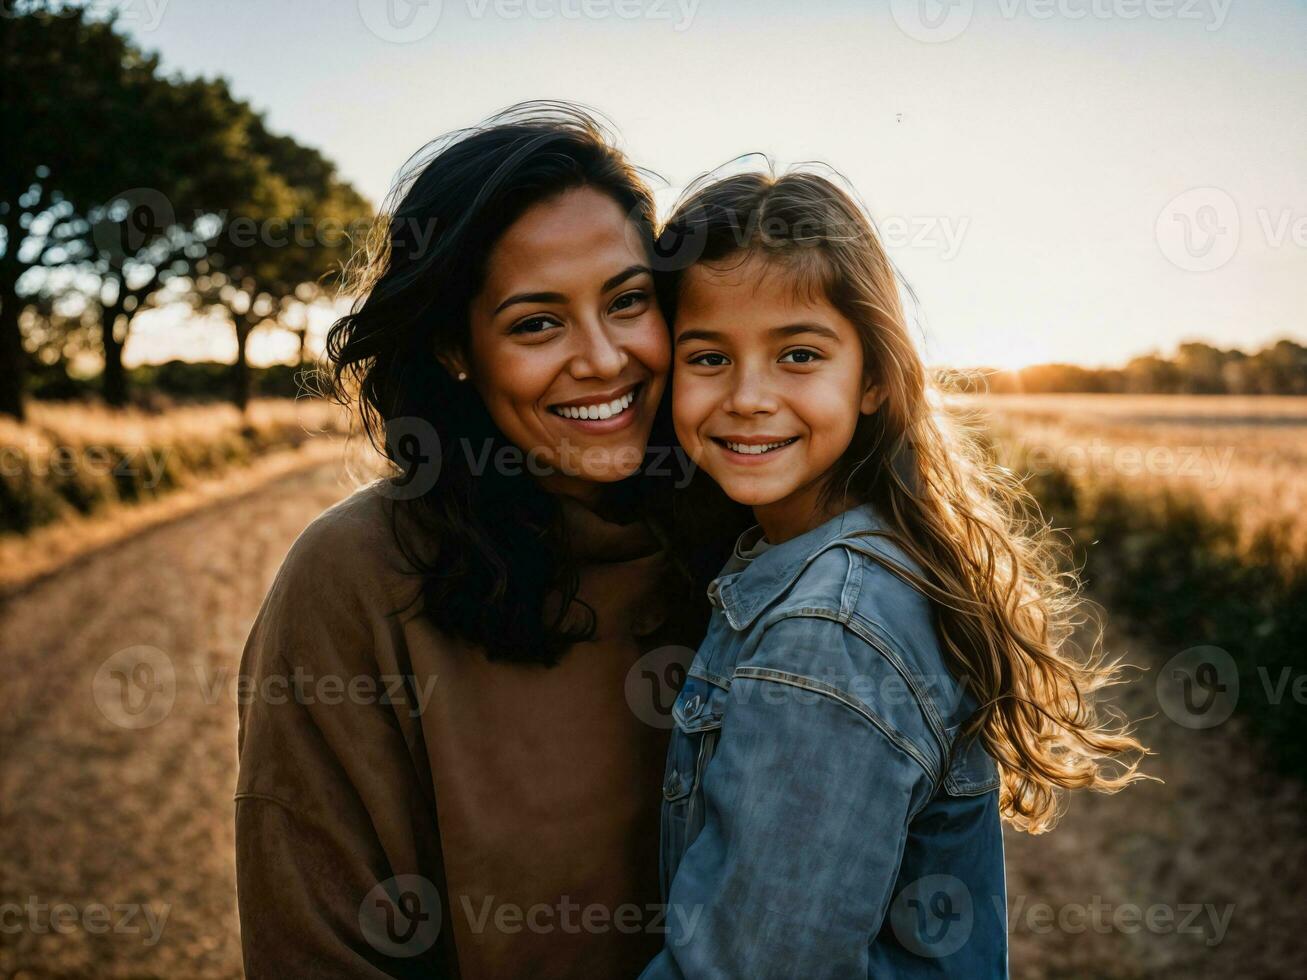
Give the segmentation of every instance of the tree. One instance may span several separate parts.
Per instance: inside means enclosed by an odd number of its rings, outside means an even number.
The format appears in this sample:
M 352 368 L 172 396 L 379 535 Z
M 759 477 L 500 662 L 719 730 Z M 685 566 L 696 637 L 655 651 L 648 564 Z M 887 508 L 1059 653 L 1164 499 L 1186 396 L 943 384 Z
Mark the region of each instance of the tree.
M 192 283 L 207 255 L 206 239 L 221 225 L 221 214 L 251 195 L 263 173 L 247 152 L 245 133 L 250 117 L 249 107 L 233 98 L 225 81 L 172 79 L 160 80 L 138 111 L 168 126 L 146 127 L 152 142 L 144 175 L 151 183 L 114 196 L 91 214 L 90 271 L 96 280 L 95 295 L 101 311 L 101 336 L 104 355 L 103 394 L 108 403 L 121 406 L 128 396 L 122 358 L 134 316 L 168 295 L 169 285 Z
M 197 303 L 202 307 L 223 309 L 234 328 L 237 344 L 232 390 L 234 402 L 244 410 L 249 398 L 248 342 L 253 331 L 266 323 L 277 323 L 292 306 L 312 304 L 323 297 L 372 219 L 371 205 L 351 186 L 337 177 L 334 165 L 317 151 L 268 131 L 260 114 L 249 113 L 246 140 L 249 156 L 262 171 L 251 195 L 224 218 L 220 231 L 206 243 L 208 252 L 196 282 Z
M 20 315 L 41 286 L 46 269 L 89 260 L 87 213 L 134 182 L 140 162 L 131 151 L 150 122 L 135 111 L 156 79 L 157 59 L 144 56 L 115 31 L 113 20 L 95 21 L 84 9 L 23 0 L 8 0 L 0 20 L 0 89 L 4 94 L 4 129 L 10 136 L 0 157 L 0 413 L 21 417 L 28 359 L 20 327 Z

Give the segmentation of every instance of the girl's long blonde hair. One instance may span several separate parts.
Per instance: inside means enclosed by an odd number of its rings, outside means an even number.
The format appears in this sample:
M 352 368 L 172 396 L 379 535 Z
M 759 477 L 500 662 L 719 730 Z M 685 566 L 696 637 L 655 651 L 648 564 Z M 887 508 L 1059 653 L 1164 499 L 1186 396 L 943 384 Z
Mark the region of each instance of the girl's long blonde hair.
M 889 524 L 895 541 L 926 574 L 892 568 L 934 602 L 939 637 L 953 670 L 980 704 L 962 734 L 981 738 L 1001 771 L 1000 811 L 1014 826 L 1035 833 L 1050 829 L 1059 815 L 1061 790 L 1081 788 L 1114 793 L 1139 778 L 1138 761 L 1146 752 L 1118 713 L 1096 703 L 1096 693 L 1120 680 L 1120 665 L 1104 657 L 1099 628 L 1086 649 L 1075 640 L 1090 607 L 1081 599 L 1079 577 L 1067 568 L 1065 550 L 1018 479 L 994 460 L 978 430 L 945 410 L 909 334 L 895 271 L 867 214 L 852 195 L 821 173 L 795 172 L 779 176 L 749 172 L 692 186 L 664 227 L 657 252 L 664 305 L 674 315 L 679 273 L 696 262 L 720 264 L 760 257 L 782 265 L 798 289 L 826 299 L 860 330 L 867 372 L 886 394 L 879 411 L 860 420 L 853 441 L 826 483 L 827 503 L 849 499 L 873 504 Z

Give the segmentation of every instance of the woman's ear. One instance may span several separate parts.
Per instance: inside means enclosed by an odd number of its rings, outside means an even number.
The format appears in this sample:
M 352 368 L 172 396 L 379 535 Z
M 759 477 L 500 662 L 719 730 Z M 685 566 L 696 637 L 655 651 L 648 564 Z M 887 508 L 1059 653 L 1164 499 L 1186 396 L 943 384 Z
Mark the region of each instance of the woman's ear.
M 441 352 L 436 354 L 436 359 L 452 377 L 458 381 L 466 381 L 469 375 L 466 360 L 460 352 Z
M 866 415 L 872 415 L 880 408 L 888 394 L 883 385 L 872 382 L 865 388 L 860 405 L 860 413 Z

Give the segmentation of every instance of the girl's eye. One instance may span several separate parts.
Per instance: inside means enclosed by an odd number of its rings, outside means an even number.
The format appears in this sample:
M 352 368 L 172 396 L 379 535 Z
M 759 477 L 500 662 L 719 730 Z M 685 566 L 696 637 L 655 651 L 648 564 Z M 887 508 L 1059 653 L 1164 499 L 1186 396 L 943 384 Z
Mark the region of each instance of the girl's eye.
M 645 303 L 648 299 L 648 294 L 642 290 L 634 290 L 625 293 L 615 299 L 611 308 L 613 312 L 623 312 L 631 310 Z
M 539 334 L 552 327 L 560 325 L 558 321 L 550 317 L 536 316 L 519 322 L 510 329 L 510 334 Z
M 780 361 L 784 363 L 807 364 L 822 359 L 820 354 L 815 351 L 803 349 L 797 349 L 789 352 L 781 356 Z
M 727 362 L 727 358 L 722 354 L 714 352 L 706 352 L 701 354 L 692 356 L 688 358 L 687 363 L 702 366 L 713 367 L 724 366 Z

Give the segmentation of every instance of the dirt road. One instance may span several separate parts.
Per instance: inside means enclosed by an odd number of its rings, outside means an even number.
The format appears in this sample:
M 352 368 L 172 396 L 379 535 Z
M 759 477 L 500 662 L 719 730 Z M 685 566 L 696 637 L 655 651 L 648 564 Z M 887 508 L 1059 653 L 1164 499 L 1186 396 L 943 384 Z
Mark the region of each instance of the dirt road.
M 332 466 L 280 479 L 258 491 L 133 537 L 9 600 L 0 618 L 0 977 L 229 978 L 241 976 L 234 884 L 231 798 L 235 779 L 235 675 L 242 643 L 269 582 L 294 537 L 315 514 L 350 490 Z M 1297 887 L 1307 875 L 1302 791 L 1265 775 L 1234 723 L 1204 733 L 1182 729 L 1159 716 L 1143 728 L 1160 755 L 1150 769 L 1167 782 L 1132 789 L 1121 797 L 1078 800 L 1060 829 L 1042 838 L 1008 834 L 1013 975 L 1032 978 L 1247 977 L 1302 975 L 1307 932 L 1301 928 Z M 131 705 L 117 697 L 125 655 L 159 695 L 152 703 Z M 1147 679 L 1131 692 L 1138 711 L 1155 711 Z

